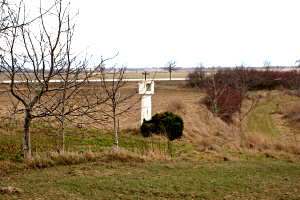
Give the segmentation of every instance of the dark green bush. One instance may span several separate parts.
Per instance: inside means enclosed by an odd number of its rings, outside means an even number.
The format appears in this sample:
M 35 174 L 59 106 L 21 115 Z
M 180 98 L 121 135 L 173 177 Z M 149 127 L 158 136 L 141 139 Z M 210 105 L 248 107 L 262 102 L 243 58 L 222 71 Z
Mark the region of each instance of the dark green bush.
M 164 135 L 171 141 L 181 137 L 183 133 L 183 130 L 184 126 L 182 118 L 178 115 L 175 114 L 171 112 L 162 112 L 164 113 L 159 113 L 154 115 L 151 120 L 147 121 L 144 121 L 140 129 L 143 136 L 147 137 L 151 135 L 151 133 L 158 134 L 162 134 Z
M 148 137 L 151 136 L 151 133 L 154 133 L 155 130 L 154 125 L 151 121 L 152 120 L 148 121 L 145 121 L 145 119 L 141 127 L 140 128 L 141 132 L 144 137 Z

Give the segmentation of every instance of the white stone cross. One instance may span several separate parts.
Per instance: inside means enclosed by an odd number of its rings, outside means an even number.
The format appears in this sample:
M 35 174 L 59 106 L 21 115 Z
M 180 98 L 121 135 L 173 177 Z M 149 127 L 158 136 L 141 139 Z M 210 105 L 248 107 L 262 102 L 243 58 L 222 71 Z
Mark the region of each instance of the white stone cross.
M 151 118 L 151 112 L 152 108 L 151 97 L 154 93 L 154 81 L 152 80 L 144 80 L 140 82 L 139 83 L 139 94 L 143 95 L 142 96 L 141 103 L 141 124 L 143 123 L 144 119 L 146 120 L 150 120 Z

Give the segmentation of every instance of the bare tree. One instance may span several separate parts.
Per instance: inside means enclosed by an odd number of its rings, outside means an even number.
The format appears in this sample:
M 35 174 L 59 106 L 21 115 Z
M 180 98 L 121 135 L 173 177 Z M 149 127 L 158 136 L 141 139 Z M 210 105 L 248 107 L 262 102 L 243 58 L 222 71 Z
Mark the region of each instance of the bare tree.
M 300 65 L 300 59 L 299 59 L 295 61 L 296 67 L 298 67 L 299 69 Z
M 16 26 L 12 27 L 6 41 L 8 54 L 1 56 L 1 64 L 7 73 L 10 81 L 10 92 L 22 105 L 21 109 L 24 113 L 24 138 L 23 149 L 25 158 L 31 156 L 31 150 L 30 127 L 32 120 L 51 116 L 59 118 L 63 127 L 67 115 L 77 116 L 90 111 L 91 107 L 86 105 L 78 106 L 74 103 L 70 104 L 66 109 L 66 101 L 70 100 L 80 92 L 80 87 L 86 83 L 93 73 L 87 70 L 87 62 L 78 61 L 77 57 L 72 55 L 71 51 L 71 47 L 74 30 L 74 25 L 71 24 L 70 9 L 69 5 L 62 0 L 55 0 L 51 12 L 45 13 L 41 4 L 39 18 L 26 26 Z M 13 18 L 13 23 L 18 24 L 23 24 L 26 20 L 25 6 L 24 13 Z M 53 81 L 59 79 L 58 83 L 52 83 Z M 91 102 L 87 98 L 85 103 Z
M 266 70 L 270 70 L 271 65 L 271 61 L 267 60 L 265 60 L 263 64 L 263 66 Z
M 209 108 L 211 111 L 215 116 L 219 116 L 220 114 L 218 103 L 219 99 L 226 89 L 227 89 L 228 85 L 219 83 L 215 75 L 216 74 L 214 74 L 209 77 L 206 78 L 205 81 L 204 85 L 201 85 L 201 87 L 205 87 L 207 95 L 205 102 L 209 107 Z
M 238 113 L 238 117 L 239 127 L 242 132 L 242 123 L 245 118 L 255 109 L 258 104 L 259 96 L 254 94 L 250 93 L 250 85 L 253 80 L 251 80 L 251 71 L 243 66 L 232 69 L 218 70 L 217 73 L 205 78 L 204 81 L 205 85 L 203 86 L 206 90 L 207 95 L 205 103 L 209 106 L 209 108 L 215 115 L 219 116 L 226 121 L 232 122 L 231 117 L 233 113 Z
M 248 105 L 246 106 L 242 104 L 239 105 L 240 107 L 238 114 L 239 114 L 239 128 L 242 133 L 242 123 L 247 116 L 256 108 L 259 102 L 259 95 L 251 94 L 250 93 L 250 87 L 249 83 L 252 81 L 250 80 L 251 76 L 250 75 L 251 71 L 242 65 L 241 65 L 232 70 L 233 77 L 232 80 L 232 86 L 237 89 L 238 89 L 241 95 L 242 103 L 247 101 Z M 264 67 L 265 66 L 267 70 L 269 70 L 271 62 L 266 60 L 264 63 Z
M 168 71 L 169 73 L 169 80 L 171 80 L 172 71 L 173 72 L 179 69 L 178 68 L 177 66 L 176 68 L 176 61 L 171 60 L 171 61 L 168 62 L 166 66 L 167 67 L 162 68 Z
M 123 93 L 122 89 L 128 84 L 124 79 L 124 76 L 126 71 L 126 67 L 117 68 L 115 67 L 109 69 L 102 68 L 100 75 L 102 87 L 108 99 L 104 104 L 107 106 L 101 112 L 112 120 L 113 124 L 113 129 L 115 136 L 115 143 L 117 148 L 119 148 L 119 117 L 130 110 L 137 102 L 128 102 L 137 93 Z M 107 77 L 107 75 L 110 75 L 110 81 Z
M 187 76 L 188 80 L 187 81 L 187 85 L 190 87 L 195 87 L 204 88 L 204 87 L 206 83 L 207 76 L 208 76 L 203 65 L 199 65 L 201 66 L 195 68 L 193 72 L 190 72 Z
M 14 23 L 15 22 L 11 20 L 16 16 L 18 11 L 17 6 L 14 5 L 9 3 L 9 1 L 5 0 L 1 0 L 0 3 L 0 34 L 4 34 L 7 30 L 13 27 L 19 26 L 19 23 L 18 25 Z M 22 2 L 21 0 L 20 5 Z

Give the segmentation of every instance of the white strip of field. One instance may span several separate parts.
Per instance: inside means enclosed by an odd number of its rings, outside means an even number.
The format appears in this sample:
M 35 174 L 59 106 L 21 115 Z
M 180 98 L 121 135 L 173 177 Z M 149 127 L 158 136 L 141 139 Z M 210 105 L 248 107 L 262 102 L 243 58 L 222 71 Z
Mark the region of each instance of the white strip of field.
M 153 79 L 148 79 L 146 80 L 155 81 L 182 81 L 189 80 L 186 78 L 172 78 L 171 80 L 168 78 L 157 78 Z M 139 82 L 145 80 L 143 79 L 123 79 L 123 81 L 128 82 Z M 91 79 L 93 80 L 88 80 L 88 82 L 102 82 L 102 80 L 100 79 Z M 9 84 L 12 82 L 9 80 L 3 80 L 5 81 L 0 81 L 0 83 L 5 84 Z M 63 82 L 63 80 L 50 80 L 51 83 L 59 83 Z M 104 81 L 108 82 L 119 81 L 118 79 L 107 79 Z M 28 81 L 16 80 L 15 79 L 14 83 L 25 83 Z M 30 80 L 29 83 L 36 83 L 39 81 L 35 80 Z M 80 79 L 75 81 L 78 82 L 82 82 L 87 80 Z M 70 82 L 72 81 L 71 79 Z

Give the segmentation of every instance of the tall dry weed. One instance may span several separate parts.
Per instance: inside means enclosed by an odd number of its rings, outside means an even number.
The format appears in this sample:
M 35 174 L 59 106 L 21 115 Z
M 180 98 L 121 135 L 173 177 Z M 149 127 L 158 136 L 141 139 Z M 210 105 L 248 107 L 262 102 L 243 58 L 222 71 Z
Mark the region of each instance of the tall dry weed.
M 106 161 L 113 161 L 130 162 L 142 162 L 146 161 L 142 158 L 142 156 L 138 154 L 127 150 L 120 147 L 117 149 L 113 149 L 109 151 L 103 152 L 103 160 Z
M 96 153 L 88 151 L 88 152 L 83 153 L 73 152 L 65 152 L 61 153 L 53 152 L 42 154 L 37 154 L 29 158 L 24 160 L 25 164 L 31 168 L 45 168 L 57 165 L 69 165 L 82 163 L 90 161 L 95 161 L 101 157 L 100 153 Z
M 285 106 L 285 107 L 281 109 L 281 111 L 284 117 L 285 118 L 290 122 L 294 123 L 294 125 L 296 125 L 297 129 L 300 129 L 300 103 L 295 103 L 297 104 L 288 105 L 290 106 Z M 295 124 L 296 122 L 297 124 Z
M 269 136 L 257 133 L 247 133 L 242 137 L 241 142 L 241 147 L 260 151 L 264 151 L 268 150 L 279 151 L 285 152 L 293 154 L 300 154 L 300 146 L 290 141 L 286 140 L 280 140 L 271 136 Z
M 123 148 L 118 148 L 120 149 L 114 149 L 110 151 L 104 152 L 104 159 L 107 161 L 112 161 L 131 162 L 136 162 L 155 161 L 161 161 L 170 160 L 171 158 L 169 154 L 167 153 L 157 149 L 153 149 L 141 152 L 142 151 L 137 150 L 133 151 L 129 151 Z

